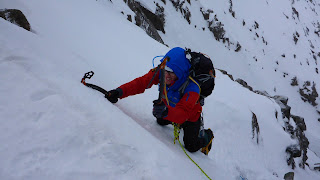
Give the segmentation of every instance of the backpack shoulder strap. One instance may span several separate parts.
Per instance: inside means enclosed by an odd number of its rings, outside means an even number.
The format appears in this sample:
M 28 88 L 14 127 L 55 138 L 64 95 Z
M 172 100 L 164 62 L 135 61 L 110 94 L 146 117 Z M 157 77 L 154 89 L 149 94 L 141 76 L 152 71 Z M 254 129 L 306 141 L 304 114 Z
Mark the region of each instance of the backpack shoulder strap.
M 178 90 L 180 94 L 180 98 L 182 98 L 184 94 L 186 88 L 189 84 L 190 82 L 189 81 L 189 77 L 180 87 Z
M 185 90 L 188 86 L 190 84 L 190 80 L 196 84 L 199 88 L 199 96 L 201 92 L 201 89 L 199 83 L 196 82 L 196 80 L 194 80 L 190 75 L 187 80 L 182 84 L 178 91 L 179 91 L 181 98 L 184 94 Z

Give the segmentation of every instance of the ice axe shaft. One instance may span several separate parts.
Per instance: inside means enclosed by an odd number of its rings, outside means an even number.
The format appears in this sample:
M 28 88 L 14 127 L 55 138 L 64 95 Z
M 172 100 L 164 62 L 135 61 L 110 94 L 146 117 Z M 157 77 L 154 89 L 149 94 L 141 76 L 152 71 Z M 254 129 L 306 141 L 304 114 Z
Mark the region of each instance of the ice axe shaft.
M 169 59 L 167 56 L 160 65 L 159 67 L 160 73 L 160 86 L 158 99 L 153 102 L 156 104 L 161 104 L 162 100 L 162 96 L 164 91 L 165 85 L 165 71 L 164 69 L 166 65 L 167 61 L 169 61 Z M 158 72 L 154 73 L 157 74 L 157 73 Z

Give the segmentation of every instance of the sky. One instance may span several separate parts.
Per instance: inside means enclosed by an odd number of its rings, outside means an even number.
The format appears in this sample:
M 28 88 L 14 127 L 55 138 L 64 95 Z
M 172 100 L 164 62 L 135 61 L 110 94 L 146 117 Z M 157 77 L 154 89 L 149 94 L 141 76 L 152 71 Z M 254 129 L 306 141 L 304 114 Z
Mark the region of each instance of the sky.
M 246 79 L 258 88 L 273 89 L 273 84 L 281 83 L 289 80 L 278 79 L 278 74 L 270 75 L 273 81 L 263 81 L 263 72 L 258 71 L 258 66 L 271 67 L 271 63 L 267 63 L 263 60 L 277 55 L 274 51 L 277 38 L 270 38 L 271 47 L 264 47 L 271 52 L 264 57 L 259 50 L 253 51 L 256 41 L 244 41 L 251 35 L 246 31 L 239 29 L 238 34 L 228 30 L 228 35 L 243 37 L 238 39 L 248 50 L 239 54 L 229 51 L 222 43 L 208 40 L 210 36 L 209 30 L 196 36 L 192 35 L 200 30 L 188 28 L 188 23 L 167 3 L 167 30 L 162 36 L 169 47 L 159 43 L 148 36 L 144 31 L 127 20 L 120 12 L 133 13 L 121 0 L 116 2 L 83 0 L 53 1 L 30 0 L 26 2 L 19 0 L 1 0 L 0 8 L 16 8 L 23 11 L 32 27 L 31 33 L 0 18 L 0 72 L 2 72 L 0 92 L 0 179 L 16 180 L 29 179 L 149 179 L 208 179 L 186 156 L 179 144 L 173 144 L 173 126 L 159 127 L 152 115 L 152 101 L 157 99 L 158 91 L 157 85 L 142 94 L 126 98 L 114 105 L 108 102 L 102 94 L 84 86 L 79 82 L 87 71 L 95 71 L 94 76 L 88 82 L 110 90 L 147 73 L 152 67 L 152 58 L 158 55 L 163 55 L 171 48 L 178 46 L 188 46 L 208 52 L 214 61 L 215 66 L 233 72 L 235 77 L 252 77 Z M 320 159 L 316 154 L 320 147 L 317 147 L 319 125 L 310 121 L 313 115 L 304 117 L 309 128 L 306 132 L 311 143 L 312 150 L 308 150 L 308 163 L 311 168 L 292 170 L 287 164 L 285 151 L 287 146 L 297 144 L 297 140 L 292 138 L 283 129 L 285 119 L 280 116 L 275 117 L 275 112 L 281 112 L 279 105 L 272 99 L 253 93 L 217 70 L 215 91 L 206 100 L 203 112 L 205 128 L 211 128 L 215 136 L 210 154 L 206 156 L 200 152 L 187 154 L 213 179 L 282 179 L 287 172 L 295 172 L 295 179 L 319 179 L 320 173 L 311 170 Z M 286 86 L 279 86 L 279 93 L 286 91 L 297 105 L 293 109 L 296 114 L 302 108 L 304 113 L 315 113 L 307 104 L 299 102 L 293 91 Z M 256 113 L 261 133 L 252 135 L 252 113 Z M 200 6 L 210 7 L 214 5 L 226 8 L 224 3 L 213 4 L 208 1 L 200 0 L 200 4 L 194 3 L 194 9 Z M 260 55 L 263 62 L 249 66 L 248 56 Z M 291 3 L 286 3 L 276 6 L 274 2 L 269 2 L 270 6 L 286 11 L 285 7 Z M 149 8 L 154 10 L 154 5 L 149 1 L 140 1 Z M 241 4 L 234 3 L 235 12 L 241 12 Z M 177 35 L 177 27 L 187 27 Z M 253 17 L 243 11 L 242 18 Z M 226 30 L 233 22 L 229 16 L 230 23 L 225 23 Z M 262 8 L 267 5 L 256 4 L 257 9 Z M 204 26 L 205 22 L 198 21 L 199 27 Z M 303 76 L 307 78 L 315 76 L 311 73 Z M 200 14 L 194 14 L 193 19 L 200 18 Z M 296 157 L 296 165 L 302 160 Z M 272 33 L 266 28 L 264 34 Z M 183 130 L 179 136 L 182 143 Z M 284 65 L 278 69 L 287 70 Z M 258 43 L 257 49 L 264 48 Z M 275 23 L 281 23 L 282 19 Z

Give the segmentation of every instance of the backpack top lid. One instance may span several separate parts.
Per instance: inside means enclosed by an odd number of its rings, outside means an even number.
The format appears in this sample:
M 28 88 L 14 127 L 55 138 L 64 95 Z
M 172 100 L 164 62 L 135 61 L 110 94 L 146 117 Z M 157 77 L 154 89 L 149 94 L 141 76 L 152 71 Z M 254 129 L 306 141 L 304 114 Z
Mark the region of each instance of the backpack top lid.
M 176 48 L 172 48 L 164 57 L 161 61 L 161 62 L 166 58 L 168 57 L 170 59 L 166 62 L 166 66 L 167 66 L 172 69 L 175 74 L 178 78 L 178 79 L 170 88 L 173 90 L 178 90 L 183 83 L 188 79 L 189 75 L 189 70 L 191 66 L 190 62 L 189 61 L 186 57 L 185 51 L 184 49 L 179 47 L 174 47 Z
M 212 69 L 213 76 L 215 76 L 215 72 L 214 69 L 213 64 L 210 58 L 203 54 L 202 53 L 192 52 L 190 49 L 186 48 L 186 57 L 189 61 L 191 65 L 190 71 L 190 75 L 194 77 L 198 76 L 202 74 L 208 74 Z

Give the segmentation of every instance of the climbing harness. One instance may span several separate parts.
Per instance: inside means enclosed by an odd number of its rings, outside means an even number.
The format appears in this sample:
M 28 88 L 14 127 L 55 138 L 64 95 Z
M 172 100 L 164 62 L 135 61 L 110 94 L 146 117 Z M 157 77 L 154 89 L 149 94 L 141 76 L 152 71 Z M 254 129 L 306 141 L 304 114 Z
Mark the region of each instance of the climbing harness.
M 175 123 L 172 123 L 172 124 L 174 127 L 174 145 L 175 143 L 175 142 L 177 139 L 182 149 L 188 158 L 195 164 L 208 179 L 212 180 L 204 171 L 194 160 L 190 157 L 182 145 L 179 139 L 180 127 L 180 125 Z

